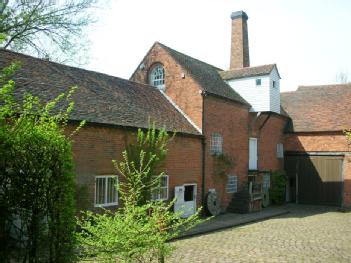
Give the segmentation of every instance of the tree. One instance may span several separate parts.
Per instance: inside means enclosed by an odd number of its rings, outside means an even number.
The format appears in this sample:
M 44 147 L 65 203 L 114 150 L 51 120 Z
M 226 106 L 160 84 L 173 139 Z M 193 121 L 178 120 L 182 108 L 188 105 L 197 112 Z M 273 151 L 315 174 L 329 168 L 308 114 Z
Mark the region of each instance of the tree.
M 150 192 L 160 184 L 160 178 L 164 173 L 156 175 L 152 173 L 156 168 L 155 164 L 159 163 L 159 154 L 163 155 L 166 150 L 167 140 L 157 144 L 158 138 L 165 138 L 166 131 L 162 130 L 158 132 L 153 128 L 148 130 L 146 134 L 140 130 L 138 132 L 138 142 L 129 146 L 123 153 L 123 159 L 120 163 L 114 162 L 115 166 L 122 178 L 117 187 L 123 207 L 114 213 L 104 209 L 101 214 L 98 213 L 86 212 L 83 217 L 78 223 L 81 229 L 77 237 L 80 244 L 81 256 L 86 259 L 96 260 L 99 262 L 153 262 L 158 259 L 160 262 L 164 262 L 164 257 L 170 254 L 173 248 L 167 241 L 178 236 L 181 231 L 185 231 L 200 222 L 199 215 L 200 209 L 197 213 L 186 219 L 182 219 L 178 213 L 172 213 L 172 208 L 174 201 L 169 203 L 161 201 L 144 200 L 144 194 L 146 190 Z M 144 146 L 150 144 L 159 146 L 146 149 L 153 149 L 147 153 Z M 147 141 L 150 143 L 140 144 Z M 131 151 L 131 147 L 136 151 Z M 129 156 L 130 152 L 134 153 Z
M 19 66 L 14 64 L 4 69 L 0 74 L 0 205 L 1 209 L 0 220 L 1 225 L 0 234 L 0 255 L 2 262 L 72 262 L 75 257 L 74 247 L 75 215 L 74 195 L 75 183 L 75 176 L 73 172 L 73 166 L 71 142 L 64 134 L 69 114 L 73 108 L 72 95 L 74 88 L 67 94 L 62 94 L 53 100 L 46 103 L 41 103 L 40 99 L 29 94 L 24 95 L 23 102 L 18 102 L 14 96 L 15 82 L 8 78 Z
M 348 74 L 345 72 L 339 72 L 336 76 L 336 82 L 341 84 L 345 84 L 350 83 L 351 79 L 350 81 Z
M 3 48 L 21 52 L 29 53 L 39 57 L 61 62 L 77 62 L 73 60 L 78 58 L 79 54 L 83 54 L 80 51 L 86 47 L 86 40 L 83 36 L 83 29 L 94 21 L 89 12 L 96 0 L 64 0 L 60 1 L 44 0 L 2 0 L 0 3 L 0 38 L 6 38 L 2 45 Z
M 351 143 L 351 129 L 349 130 L 345 130 L 344 132 L 349 143 L 350 145 Z

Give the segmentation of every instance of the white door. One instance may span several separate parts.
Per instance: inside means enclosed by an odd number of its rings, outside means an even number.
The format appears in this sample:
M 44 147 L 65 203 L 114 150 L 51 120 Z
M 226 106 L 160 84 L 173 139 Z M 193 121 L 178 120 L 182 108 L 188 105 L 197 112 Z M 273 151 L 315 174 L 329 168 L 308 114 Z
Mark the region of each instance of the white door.
M 249 170 L 257 170 L 257 138 L 250 138 L 249 141 Z
M 175 212 L 179 212 L 181 213 L 181 217 L 186 218 L 192 215 L 196 212 L 196 184 L 185 184 L 187 185 L 180 186 L 176 186 L 175 189 L 175 193 L 176 201 L 174 205 L 174 210 Z

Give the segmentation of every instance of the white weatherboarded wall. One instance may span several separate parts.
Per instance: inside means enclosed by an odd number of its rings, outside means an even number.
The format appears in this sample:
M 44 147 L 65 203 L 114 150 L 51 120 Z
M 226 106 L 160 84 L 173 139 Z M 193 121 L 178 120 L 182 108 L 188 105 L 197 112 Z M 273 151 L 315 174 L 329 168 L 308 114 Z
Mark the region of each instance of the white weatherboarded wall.
M 254 112 L 269 111 L 280 113 L 280 84 L 278 71 L 274 68 L 269 75 L 259 76 L 244 78 L 240 79 L 228 80 L 227 83 L 247 101 L 253 106 L 250 111 Z M 259 86 L 256 85 L 256 79 L 261 79 L 261 85 Z M 273 87 L 273 81 L 275 81 L 275 87 Z

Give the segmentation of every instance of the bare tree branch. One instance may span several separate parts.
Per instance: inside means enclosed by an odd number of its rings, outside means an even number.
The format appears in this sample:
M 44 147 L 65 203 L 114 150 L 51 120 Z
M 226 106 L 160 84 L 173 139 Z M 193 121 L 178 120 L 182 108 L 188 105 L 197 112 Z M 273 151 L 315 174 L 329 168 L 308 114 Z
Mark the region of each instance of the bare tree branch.
M 6 35 L 5 41 L 1 44 L 3 48 L 27 53 L 41 57 L 53 57 L 60 53 L 62 57 L 60 59 L 74 58 L 74 51 L 70 52 L 69 47 L 86 44 L 76 42 L 84 38 L 83 29 L 94 22 L 89 12 L 94 6 L 97 0 L 64 0 L 60 1 L 32 0 L 0 0 L 0 35 Z

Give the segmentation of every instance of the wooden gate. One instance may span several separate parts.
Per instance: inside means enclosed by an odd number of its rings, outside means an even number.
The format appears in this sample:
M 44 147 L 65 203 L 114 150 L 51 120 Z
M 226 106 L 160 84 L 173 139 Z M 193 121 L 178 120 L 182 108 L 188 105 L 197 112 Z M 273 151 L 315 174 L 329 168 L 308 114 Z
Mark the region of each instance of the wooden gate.
M 343 156 L 323 156 L 287 155 L 285 158 L 285 166 L 291 185 L 295 185 L 292 191 L 296 191 L 296 195 L 295 197 L 298 203 L 305 204 L 315 204 L 334 205 L 341 206 L 342 202 L 342 195 L 343 183 L 342 170 Z

